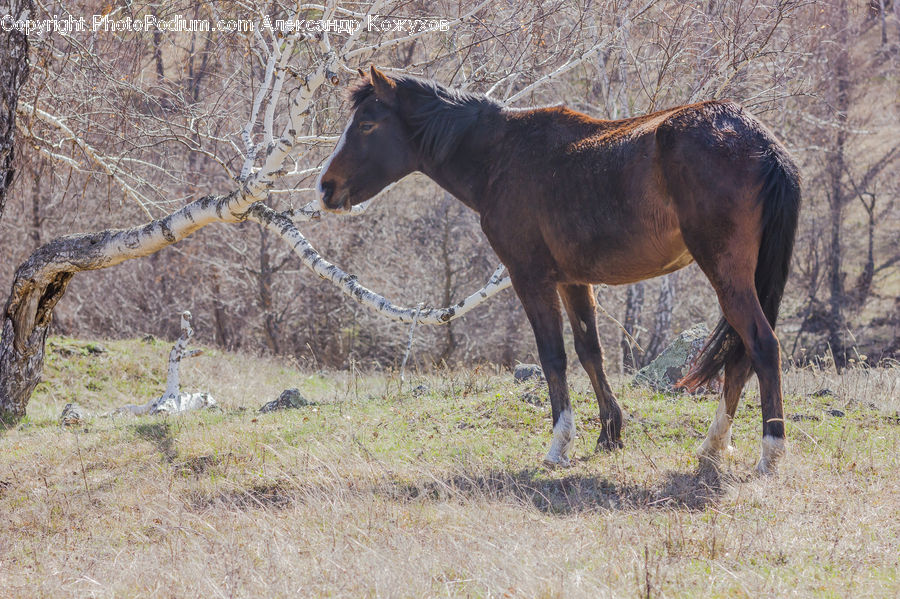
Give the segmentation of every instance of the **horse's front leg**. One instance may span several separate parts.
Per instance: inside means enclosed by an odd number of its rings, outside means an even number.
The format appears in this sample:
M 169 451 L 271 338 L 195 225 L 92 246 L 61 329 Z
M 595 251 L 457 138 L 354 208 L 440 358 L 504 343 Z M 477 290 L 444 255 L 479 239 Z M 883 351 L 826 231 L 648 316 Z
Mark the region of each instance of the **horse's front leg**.
M 533 329 L 538 349 L 539 358 L 547 380 L 552 411 L 553 428 L 551 446 L 543 461 L 550 465 L 566 466 L 570 464 L 568 455 L 575 441 L 575 425 L 567 387 L 566 374 L 567 360 L 563 341 L 561 309 L 556 284 L 550 281 L 518 277 L 511 271 L 513 285 L 522 303 Z

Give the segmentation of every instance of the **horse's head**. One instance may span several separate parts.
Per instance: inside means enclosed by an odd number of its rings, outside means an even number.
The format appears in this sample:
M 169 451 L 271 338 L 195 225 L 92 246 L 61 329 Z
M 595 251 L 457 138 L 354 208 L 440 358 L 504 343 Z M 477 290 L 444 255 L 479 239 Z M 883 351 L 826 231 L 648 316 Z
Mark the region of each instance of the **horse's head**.
M 399 115 L 397 84 L 373 66 L 369 75 L 353 92 L 354 111 L 333 152 L 324 164 L 315 185 L 325 209 L 335 212 L 346 212 L 353 206 L 370 199 L 385 187 L 417 169 L 417 152 L 410 133 Z

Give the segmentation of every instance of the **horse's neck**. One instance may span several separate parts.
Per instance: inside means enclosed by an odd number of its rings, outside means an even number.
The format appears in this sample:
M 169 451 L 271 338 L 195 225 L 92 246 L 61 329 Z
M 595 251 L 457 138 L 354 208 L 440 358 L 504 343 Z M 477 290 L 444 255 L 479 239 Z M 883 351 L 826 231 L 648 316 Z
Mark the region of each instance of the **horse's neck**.
M 602 121 L 561 106 L 544 108 L 513 110 L 486 114 L 467 134 L 460 146 L 448 159 L 438 163 L 423 163 L 419 169 L 462 202 L 477 212 L 482 213 L 492 199 L 485 194 L 488 183 L 488 178 L 497 167 L 504 167 L 517 146 L 526 141 L 533 144 L 544 144 L 546 148 L 559 147 L 596 134 L 617 124 L 612 121 Z
M 490 201 L 484 194 L 491 165 L 495 159 L 493 153 L 497 140 L 502 138 L 506 121 L 498 115 L 486 115 L 467 134 L 458 148 L 446 159 L 438 163 L 426 160 L 420 165 L 420 170 L 444 189 L 474 211 L 481 213 L 486 203 Z
M 421 171 L 468 207 L 477 212 L 481 212 L 481 205 L 485 199 L 481 197 L 480 186 L 474 181 L 473 173 L 463 165 L 459 164 L 451 158 L 440 165 L 423 165 Z

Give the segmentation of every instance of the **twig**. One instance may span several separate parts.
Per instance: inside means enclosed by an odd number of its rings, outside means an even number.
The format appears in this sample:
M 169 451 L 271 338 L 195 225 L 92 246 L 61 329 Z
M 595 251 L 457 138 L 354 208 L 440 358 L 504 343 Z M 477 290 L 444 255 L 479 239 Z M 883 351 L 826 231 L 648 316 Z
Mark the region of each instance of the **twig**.
M 405 382 L 405 367 L 410 354 L 412 345 L 415 328 L 418 321 L 419 315 L 424 304 L 419 302 L 416 311 L 410 326 L 408 338 L 406 346 L 406 350 L 400 366 L 400 372 L 401 390 L 403 385 Z
M 630 343 L 634 345 L 641 353 L 645 353 L 645 351 L 642 347 L 636 340 L 627 330 L 621 322 L 611 315 L 598 301 L 596 304 L 598 308 L 603 314 L 620 328 Z
M 75 435 L 76 447 L 80 463 L 81 471 L 86 492 L 89 500 L 92 500 L 90 489 L 87 480 L 86 476 L 86 472 L 80 447 L 78 432 L 76 430 Z

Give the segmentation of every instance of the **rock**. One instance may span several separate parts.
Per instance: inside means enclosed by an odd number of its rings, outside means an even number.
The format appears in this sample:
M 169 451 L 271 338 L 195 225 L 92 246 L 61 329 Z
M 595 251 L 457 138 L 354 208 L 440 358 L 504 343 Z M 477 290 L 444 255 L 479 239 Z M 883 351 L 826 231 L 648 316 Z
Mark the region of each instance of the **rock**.
M 834 408 L 831 408 L 826 411 L 827 414 L 834 417 L 843 417 L 846 415 L 845 414 L 842 410 Z
M 698 356 L 705 344 L 710 332 L 708 328 L 704 323 L 699 323 L 682 332 L 651 362 L 635 374 L 632 381 L 634 385 L 650 387 L 655 390 L 670 393 L 678 393 L 675 387 L 677 381 L 686 375 L 693 360 Z M 705 393 L 717 391 L 719 386 L 715 380 L 709 388 L 701 387 L 696 393 Z
M 88 354 L 95 355 L 103 354 L 107 352 L 107 349 L 103 346 L 99 344 L 93 343 L 89 343 L 84 346 L 84 348 Z
M 539 407 L 544 407 L 544 402 L 540 393 L 537 390 L 533 389 L 531 390 L 527 390 L 520 396 L 523 401 L 534 406 Z
M 807 421 L 818 421 L 820 420 L 819 416 L 807 414 L 801 414 L 793 414 L 789 416 L 789 419 L 796 422 Z
M 302 396 L 297 388 L 291 388 L 283 391 L 278 398 L 267 403 L 262 406 L 259 411 L 261 413 L 267 413 L 279 410 L 288 409 L 295 409 L 305 406 L 314 405 L 314 403 L 306 399 Z
M 812 397 L 816 398 L 828 396 L 834 396 L 834 392 L 828 388 L 824 388 L 813 392 Z
M 420 384 L 415 387 L 412 391 L 413 397 L 421 397 L 429 392 L 429 387 L 424 384 Z
M 540 366 L 536 364 L 517 364 L 514 370 L 514 380 L 519 383 L 535 379 L 540 381 L 544 380 L 544 375 Z
M 81 344 L 71 341 L 64 341 L 61 343 L 51 342 L 49 346 L 51 350 L 64 357 L 68 357 L 78 355 L 87 356 L 104 354 L 108 351 L 105 347 L 99 344 L 91 342 Z
M 62 412 L 59 419 L 59 426 L 75 426 L 83 424 L 87 415 L 86 411 L 75 403 L 67 403 Z

